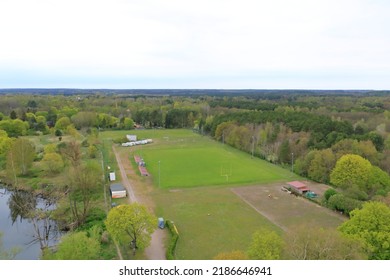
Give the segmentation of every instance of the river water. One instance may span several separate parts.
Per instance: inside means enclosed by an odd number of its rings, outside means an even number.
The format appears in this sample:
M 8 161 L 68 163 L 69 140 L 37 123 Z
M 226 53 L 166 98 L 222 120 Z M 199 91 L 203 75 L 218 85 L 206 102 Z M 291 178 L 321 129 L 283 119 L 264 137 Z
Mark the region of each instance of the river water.
M 40 242 L 36 241 L 37 232 L 34 228 L 34 224 L 31 220 L 24 217 L 23 213 L 15 213 L 15 210 L 11 211 L 10 206 L 10 202 L 14 193 L 6 189 L 0 185 L 0 230 L 3 234 L 2 239 L 3 249 L 8 250 L 14 247 L 18 247 L 20 252 L 16 255 L 14 259 L 21 260 L 36 260 L 40 258 L 41 253 Z M 50 233 L 49 231 L 47 242 L 49 246 L 55 245 L 59 241 L 60 235 L 54 222 L 50 220 Z M 41 221 L 35 221 L 35 226 L 37 226 L 42 234 L 46 224 Z M 46 207 L 45 199 L 38 199 L 36 202 L 36 207 L 41 208 Z M 22 196 L 26 197 L 27 192 Z

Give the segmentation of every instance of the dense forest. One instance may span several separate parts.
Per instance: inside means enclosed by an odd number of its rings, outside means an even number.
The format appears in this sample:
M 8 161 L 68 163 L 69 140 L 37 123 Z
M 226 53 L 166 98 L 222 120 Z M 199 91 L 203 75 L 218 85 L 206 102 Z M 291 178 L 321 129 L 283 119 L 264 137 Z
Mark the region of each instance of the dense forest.
M 100 143 L 97 138 L 98 132 L 106 130 L 155 129 L 187 128 L 273 163 L 281 165 L 304 177 L 333 186 L 325 195 L 324 205 L 348 215 L 353 210 L 361 207 L 365 201 L 375 200 L 389 204 L 390 178 L 390 97 L 387 92 L 363 91 L 278 91 L 158 90 L 30 90 L 4 90 L 0 91 L 0 162 L 2 181 L 12 185 L 23 184 L 23 179 L 28 178 L 34 162 L 41 162 L 46 174 L 58 174 L 68 167 L 77 170 L 70 178 L 73 186 L 61 185 L 74 203 L 59 209 L 69 216 L 63 222 L 64 229 L 82 227 L 90 221 L 90 215 L 104 215 L 91 209 L 90 194 L 94 186 L 100 184 L 93 174 L 99 167 L 92 164 L 81 164 L 82 158 L 96 158 Z M 59 143 L 44 146 L 35 144 L 22 136 L 51 135 L 59 138 Z M 80 145 L 76 140 L 82 139 Z
M 207 90 L 188 90 L 188 96 L 184 95 L 185 90 L 110 90 L 107 94 L 102 90 L 54 90 L 46 89 L 39 94 L 39 90 L 3 90 L 0 102 L 0 129 L 1 133 L 0 162 L 5 168 L 7 149 L 11 139 L 19 136 L 40 134 L 73 135 L 108 129 L 126 130 L 136 128 L 189 128 L 267 160 L 282 165 L 294 164 L 294 172 L 320 182 L 331 183 L 331 173 L 340 157 L 349 154 L 355 154 L 367 159 L 376 171 L 390 172 L 390 98 L 382 92 L 362 91 L 268 91 L 229 91 Z M 359 198 L 367 199 L 379 194 L 387 193 L 389 185 L 383 175 L 383 180 L 375 183 L 375 190 L 360 189 L 353 193 L 360 193 Z

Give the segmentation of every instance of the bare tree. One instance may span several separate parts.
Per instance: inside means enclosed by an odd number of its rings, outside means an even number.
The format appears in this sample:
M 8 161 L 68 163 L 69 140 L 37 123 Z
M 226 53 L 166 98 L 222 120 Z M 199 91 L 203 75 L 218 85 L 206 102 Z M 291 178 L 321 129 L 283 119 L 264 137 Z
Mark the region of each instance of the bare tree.
M 81 146 L 76 140 L 72 140 L 72 141 L 66 143 L 65 147 L 61 148 L 60 151 L 63 156 L 71 162 L 72 166 L 76 168 L 76 167 L 80 165 L 82 153 L 81 152 Z

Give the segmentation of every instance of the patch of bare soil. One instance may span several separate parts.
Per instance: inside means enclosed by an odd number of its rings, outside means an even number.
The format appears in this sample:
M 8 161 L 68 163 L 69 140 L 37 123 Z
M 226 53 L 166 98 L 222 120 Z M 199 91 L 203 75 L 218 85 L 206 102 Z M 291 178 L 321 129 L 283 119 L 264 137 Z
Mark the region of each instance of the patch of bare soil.
M 335 212 L 312 202 L 302 197 L 294 195 L 282 190 L 282 187 L 287 184 L 282 183 L 234 188 L 231 190 L 255 210 L 262 215 L 285 231 L 294 225 L 304 224 L 312 226 L 327 227 L 336 227 L 342 223 L 346 218 Z M 321 184 L 308 184 L 311 190 L 319 194 L 323 193 L 325 189 Z

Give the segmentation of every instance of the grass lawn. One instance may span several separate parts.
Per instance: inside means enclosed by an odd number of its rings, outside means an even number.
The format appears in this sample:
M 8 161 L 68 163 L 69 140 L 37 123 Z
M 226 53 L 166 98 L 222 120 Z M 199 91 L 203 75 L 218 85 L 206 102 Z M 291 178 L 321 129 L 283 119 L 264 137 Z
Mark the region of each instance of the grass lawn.
M 251 207 L 244 203 L 228 188 L 212 188 L 195 188 L 170 191 L 166 190 L 162 190 L 154 195 L 155 200 L 159 206 L 156 210 L 156 215 L 172 220 L 176 225 L 180 235 L 176 250 L 176 258 L 189 260 L 206 259 L 213 259 L 218 253 L 236 250 L 246 251 L 250 243 L 252 235 L 255 231 L 260 229 L 265 228 L 281 233 L 281 229 L 276 226 L 253 210 Z
M 269 182 L 292 180 L 299 177 L 282 168 L 257 158 L 253 158 L 248 154 L 217 142 L 207 137 L 203 137 L 188 130 L 142 130 L 130 132 L 137 135 L 139 139 L 152 138 L 154 143 L 141 146 L 127 147 L 132 161 L 134 155 L 141 155 L 146 162 L 148 171 L 153 177 L 154 185 L 163 188 L 177 188 L 203 186 L 230 185 L 237 185 L 257 183 L 271 183 Z M 114 133 L 110 135 L 113 138 L 120 136 Z M 120 135 L 125 135 L 124 131 Z

